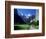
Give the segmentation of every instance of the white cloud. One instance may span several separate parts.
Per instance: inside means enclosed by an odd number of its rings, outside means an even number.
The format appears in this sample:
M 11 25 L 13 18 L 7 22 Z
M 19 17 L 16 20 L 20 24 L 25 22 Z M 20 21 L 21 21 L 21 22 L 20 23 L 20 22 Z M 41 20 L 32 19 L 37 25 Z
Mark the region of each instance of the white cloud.
M 29 13 L 28 16 L 31 16 Z

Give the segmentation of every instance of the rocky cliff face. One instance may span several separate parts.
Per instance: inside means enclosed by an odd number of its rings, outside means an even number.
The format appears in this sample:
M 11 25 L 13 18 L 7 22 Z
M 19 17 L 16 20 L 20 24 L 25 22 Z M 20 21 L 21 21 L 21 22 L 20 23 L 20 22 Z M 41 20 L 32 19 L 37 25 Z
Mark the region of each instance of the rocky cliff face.
M 21 24 L 25 24 L 25 23 L 19 15 L 17 14 L 17 10 L 15 8 L 14 15 L 14 24 L 19 24 L 17 23 Z
M 31 23 L 29 22 L 34 20 L 32 19 L 35 19 L 35 15 L 25 17 L 27 16 L 23 15 L 20 14 L 19 16 L 18 13 L 17 9 L 15 9 L 14 14 L 14 22 L 15 24 L 20 23 L 20 24 L 24 23 L 22 24 L 27 23 Z M 19 13 L 20 13 L 20 12 L 19 11 Z M 27 19 L 27 17 L 28 17 L 28 18 Z

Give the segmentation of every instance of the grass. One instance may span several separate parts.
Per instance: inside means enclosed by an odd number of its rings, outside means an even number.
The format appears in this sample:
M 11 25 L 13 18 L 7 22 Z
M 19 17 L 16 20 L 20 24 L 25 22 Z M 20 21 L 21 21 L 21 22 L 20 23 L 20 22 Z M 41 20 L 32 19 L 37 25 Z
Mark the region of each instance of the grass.
M 32 23 L 26 24 L 19 24 L 19 23 L 15 25 L 13 25 L 17 28 L 15 29 L 22 30 L 29 30 L 31 26 L 34 26 L 35 29 L 38 29 L 39 27 L 39 21 L 35 22 L 34 20 Z
M 26 24 L 21 25 L 23 24 L 20 25 L 14 25 L 16 26 L 20 27 L 18 28 L 26 29 L 30 26 Z
M 23 24 L 25 25 L 20 24 L 22 25 L 15 25 L 18 30 L 29 30 L 32 25 Z M 35 29 L 38 29 L 38 26 L 34 26 Z

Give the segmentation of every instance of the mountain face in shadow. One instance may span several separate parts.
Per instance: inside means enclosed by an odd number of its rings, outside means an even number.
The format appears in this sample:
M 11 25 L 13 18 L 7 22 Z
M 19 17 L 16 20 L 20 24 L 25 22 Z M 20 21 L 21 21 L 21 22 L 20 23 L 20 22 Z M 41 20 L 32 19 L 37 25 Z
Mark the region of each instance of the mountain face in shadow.
M 18 9 L 14 9 L 14 24 L 23 24 L 30 23 L 31 20 L 35 19 L 35 15 L 30 16 L 29 18 L 25 18 L 27 17 L 23 15 L 23 16 L 20 15 L 19 17 L 18 13 L 21 13 L 16 10 Z
M 17 13 L 17 9 L 14 9 L 14 24 L 25 24 L 25 23 L 22 19 Z

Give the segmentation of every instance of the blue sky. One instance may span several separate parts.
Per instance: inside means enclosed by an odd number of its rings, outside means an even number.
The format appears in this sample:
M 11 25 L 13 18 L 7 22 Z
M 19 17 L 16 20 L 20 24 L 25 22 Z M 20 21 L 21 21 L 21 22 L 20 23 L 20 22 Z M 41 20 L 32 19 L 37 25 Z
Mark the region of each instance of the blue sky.
M 38 13 L 38 9 L 17 9 L 18 13 L 19 14 L 23 15 L 28 16 L 36 15 L 36 10 Z

